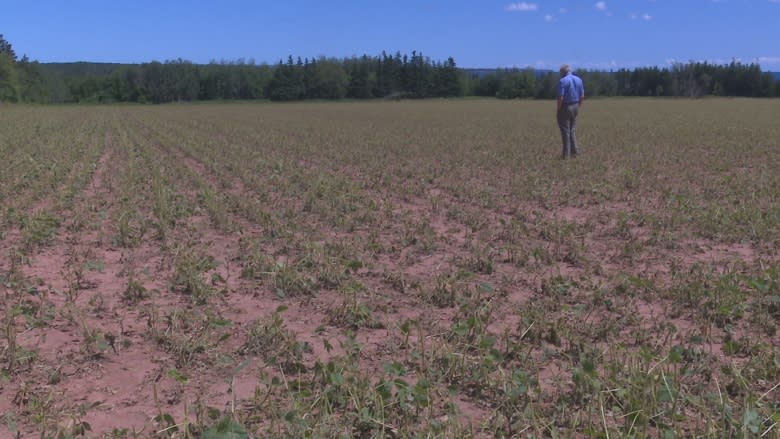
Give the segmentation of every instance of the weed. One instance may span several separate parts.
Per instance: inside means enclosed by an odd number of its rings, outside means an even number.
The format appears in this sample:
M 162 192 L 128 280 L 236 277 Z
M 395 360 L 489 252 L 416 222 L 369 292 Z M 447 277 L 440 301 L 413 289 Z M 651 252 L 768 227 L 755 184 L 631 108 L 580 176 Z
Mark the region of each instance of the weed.
M 402 293 L 406 293 L 409 289 L 417 287 L 419 285 L 417 283 L 407 277 L 403 271 L 389 271 L 385 270 L 382 275 L 383 281 L 399 292 Z
M 171 280 L 171 284 L 174 288 L 178 288 L 184 293 L 190 295 L 196 303 L 204 304 L 209 297 L 215 293 L 214 289 L 206 279 L 206 273 L 211 270 L 215 269 L 217 265 L 214 258 L 204 253 L 202 250 L 195 247 L 184 245 L 177 250 L 175 254 L 174 266 L 175 270 Z
M 341 305 L 333 308 L 329 311 L 331 324 L 344 327 L 345 326 L 354 329 L 362 328 L 362 327 L 375 329 L 384 327 L 384 325 L 375 317 L 371 308 L 366 302 L 359 300 L 358 295 L 366 289 L 360 284 L 353 283 L 342 291 L 344 298 Z
M 494 270 L 494 265 L 490 250 L 480 250 L 468 258 L 465 265 L 466 268 L 476 273 L 488 275 L 493 274 Z
M 317 287 L 317 279 L 303 271 L 298 264 L 285 261 L 277 261 L 272 267 L 270 273 L 277 296 L 282 297 L 314 294 L 313 293 Z
M 147 332 L 150 338 L 168 352 L 172 353 L 177 368 L 184 368 L 196 362 L 209 364 L 215 360 L 214 356 L 207 355 L 231 335 L 228 330 L 232 322 L 209 310 L 203 313 L 190 310 L 172 309 L 161 316 L 158 310 L 150 307 L 145 312 L 147 319 Z
M 425 301 L 439 307 L 451 307 L 455 306 L 467 296 L 462 290 L 467 288 L 466 281 L 470 278 L 467 272 L 459 272 L 455 273 L 446 273 L 436 276 L 435 285 L 429 289 L 423 288 L 421 291 L 421 298 Z
M 121 213 L 119 216 L 116 227 L 116 233 L 113 240 L 114 244 L 120 247 L 127 248 L 132 248 L 138 246 L 146 233 L 147 229 L 145 220 L 137 214 L 128 210 Z
M 132 272 L 128 274 L 127 285 L 122 295 L 124 300 L 131 304 L 135 304 L 139 302 L 148 297 L 148 291 L 139 280 L 135 276 Z
M 25 239 L 28 248 L 45 245 L 51 242 L 55 235 L 61 223 L 61 219 L 49 213 L 42 212 L 25 219 L 22 225 L 22 229 L 25 233 Z
M 304 354 L 311 351 L 309 344 L 297 342 L 295 334 L 286 329 L 282 315 L 287 308 L 281 305 L 268 318 L 255 321 L 250 325 L 247 339 L 241 349 L 241 354 L 261 355 L 268 364 L 278 364 L 286 373 L 307 371 L 307 367 L 303 364 Z

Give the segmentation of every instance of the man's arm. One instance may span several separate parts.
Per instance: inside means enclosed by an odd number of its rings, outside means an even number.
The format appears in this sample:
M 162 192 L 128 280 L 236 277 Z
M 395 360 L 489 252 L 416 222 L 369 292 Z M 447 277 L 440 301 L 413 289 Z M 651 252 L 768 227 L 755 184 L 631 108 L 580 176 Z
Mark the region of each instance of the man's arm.
M 565 90 L 566 86 L 565 85 L 564 78 L 560 78 L 558 85 L 557 102 L 557 111 L 560 112 L 563 104 L 563 98 L 565 94 Z

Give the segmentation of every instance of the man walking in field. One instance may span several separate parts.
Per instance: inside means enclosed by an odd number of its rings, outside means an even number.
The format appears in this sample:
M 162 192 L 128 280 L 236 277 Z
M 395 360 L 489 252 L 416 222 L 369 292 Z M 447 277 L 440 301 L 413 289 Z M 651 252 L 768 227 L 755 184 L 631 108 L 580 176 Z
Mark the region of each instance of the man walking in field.
M 576 121 L 580 107 L 585 98 L 583 81 L 579 77 L 572 74 L 571 69 L 569 65 L 563 65 L 560 69 L 560 78 L 558 90 L 557 107 L 557 120 L 561 131 L 563 147 L 562 155 L 562 159 L 569 157 L 577 157 L 579 150 L 576 139 Z

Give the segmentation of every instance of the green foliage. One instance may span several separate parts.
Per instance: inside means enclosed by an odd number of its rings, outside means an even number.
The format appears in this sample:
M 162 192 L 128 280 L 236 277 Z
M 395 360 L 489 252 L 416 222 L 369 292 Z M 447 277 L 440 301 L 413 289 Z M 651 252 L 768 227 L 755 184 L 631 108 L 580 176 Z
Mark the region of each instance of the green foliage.
M 203 432 L 202 439 L 249 439 L 253 436 L 249 435 L 244 428 L 233 419 L 226 417 L 221 420 L 215 425 Z
M 202 100 L 235 100 L 268 99 L 275 101 L 293 101 L 311 99 L 427 98 L 431 97 L 486 96 L 507 99 L 523 98 L 554 99 L 557 93 L 558 73 L 525 69 L 458 69 L 452 57 L 443 62 L 433 61 L 414 50 L 411 56 L 401 54 L 339 59 L 329 58 L 294 60 L 292 56 L 275 66 L 260 65 L 240 59 L 235 61 L 197 65 L 181 58 L 162 62 L 156 61 L 134 65 L 87 63 L 41 64 L 24 59 L 17 63 L 11 56 L 0 54 L 0 102 L 79 102 L 102 103 L 120 102 L 159 103 Z M 676 96 L 697 97 L 707 95 L 763 97 L 780 96 L 780 82 L 757 65 L 733 62 L 727 65 L 700 63 L 678 64 L 666 69 L 654 67 L 612 72 L 582 70 L 576 73 L 584 78 L 589 96 Z
M 310 75 L 311 78 L 305 86 L 307 92 L 304 96 L 308 98 L 335 99 L 341 99 L 346 96 L 348 81 L 349 79 L 340 62 L 336 60 L 321 59 L 315 65 L 314 70 Z
M 49 103 L 49 84 L 43 76 L 41 72 L 40 65 L 37 61 L 30 61 L 25 55 L 16 65 L 18 74 L 19 90 L 19 100 L 23 102 L 42 103 Z
M 531 69 L 521 70 L 515 69 L 501 73 L 501 85 L 496 93 L 496 97 L 502 99 L 511 99 L 527 97 L 532 97 L 536 94 L 535 79 L 535 72 Z
M 459 70 L 452 56 L 443 62 L 434 61 L 413 50 L 411 56 L 398 53 L 340 59 L 327 58 L 296 60 L 290 55 L 285 63 L 281 61 L 274 67 L 243 60 L 199 65 L 180 58 L 161 62 L 155 61 L 134 65 L 82 63 L 39 64 L 24 57 L 18 62 L 11 44 L 0 35 L 0 102 L 145 102 L 160 103 L 197 100 L 266 99 L 285 101 L 312 99 L 434 97 L 453 97 L 465 94 L 506 99 L 533 97 L 545 99 L 556 98 L 558 73 L 529 69 Z M 621 69 L 616 72 L 578 71 L 584 79 L 589 96 L 683 96 L 696 97 L 704 95 L 766 97 L 779 96 L 780 82 L 769 73 L 763 73 L 758 64 L 733 61 L 726 65 L 693 62 L 662 69 L 656 67 Z
M 19 98 L 19 85 L 17 72 L 14 61 L 7 53 L 0 53 L 0 102 L 16 102 Z
M 339 326 L 344 326 L 356 329 L 363 327 L 372 328 L 381 328 L 385 326 L 375 317 L 371 308 L 366 302 L 358 299 L 358 295 L 364 288 L 360 285 L 350 285 L 343 291 L 344 297 L 341 306 L 331 309 L 330 314 L 330 323 Z
M 586 85 L 586 95 L 591 96 L 673 96 L 696 97 L 710 95 L 729 96 L 764 97 L 777 96 L 777 86 L 780 82 L 773 78 L 771 73 L 762 72 L 758 64 L 745 64 L 734 61 L 723 65 L 695 62 L 684 64 L 676 64 L 669 68 L 649 67 L 638 68 L 631 70 L 623 68 L 613 72 L 579 70 L 575 73 L 582 77 Z M 476 96 L 494 96 L 508 99 L 522 97 L 533 97 L 547 99 L 555 99 L 557 92 L 558 73 L 528 70 L 522 71 L 514 70 L 477 71 L 469 80 L 469 87 Z
M 268 86 L 268 97 L 274 101 L 287 101 L 300 100 L 305 97 L 305 89 L 303 81 L 303 66 L 300 62 L 297 66 L 293 64 L 292 56 L 289 56 L 287 63 L 285 65 L 280 61 L 274 70 L 274 74 Z
M 306 367 L 303 363 L 303 355 L 312 349 L 308 344 L 297 341 L 295 334 L 286 328 L 282 315 L 286 308 L 285 306 L 280 306 L 267 318 L 257 320 L 251 324 L 247 339 L 241 350 L 241 354 L 261 355 L 268 364 L 277 365 L 288 373 L 305 371 Z
M 24 220 L 23 227 L 27 241 L 31 245 L 44 245 L 52 240 L 60 225 L 60 219 L 48 213 L 42 212 Z
M 173 356 L 175 367 L 169 374 L 174 379 L 181 382 L 189 379 L 183 371 L 195 363 L 212 363 L 216 360 L 209 352 L 217 347 L 230 337 L 230 328 L 233 323 L 210 309 L 205 312 L 177 309 L 172 309 L 161 315 L 155 307 L 149 307 L 145 312 L 147 320 L 147 335 L 163 349 Z
M 146 232 L 146 225 L 144 219 L 139 216 L 136 212 L 126 210 L 121 212 L 116 225 L 116 233 L 113 240 L 115 245 L 126 248 L 132 248 L 139 244 Z
M 0 55 L 4 55 L 8 57 L 12 61 L 16 61 L 17 57 L 15 52 L 10 42 L 5 39 L 1 33 L 0 36 Z
M 212 285 L 209 284 L 206 278 L 206 273 L 217 267 L 214 258 L 204 253 L 198 248 L 184 246 L 177 251 L 175 263 L 175 272 L 171 280 L 172 286 L 191 296 L 196 303 L 205 303 L 208 299 L 215 291 Z
M 327 58 L 295 60 L 290 55 L 285 63 L 280 61 L 277 66 L 259 65 L 244 60 L 198 65 L 180 58 L 163 62 L 156 61 L 134 65 L 83 63 L 38 64 L 25 59 L 14 69 L 14 60 L 8 58 L 5 70 L 0 60 L 0 100 L 40 102 L 81 102 L 100 103 L 123 102 L 146 102 L 159 103 L 200 100 L 269 99 L 276 101 L 289 101 L 307 99 L 373 98 L 390 96 L 427 97 L 445 97 L 460 96 L 463 92 L 463 83 L 452 57 L 442 63 L 431 60 L 414 51 L 410 57 L 405 55 L 369 57 L 346 59 Z
M 48 85 L 42 75 L 37 62 L 32 62 L 24 55 L 19 61 L 11 44 L 0 35 L 0 102 L 36 102 L 40 103 L 47 102 L 49 97 Z

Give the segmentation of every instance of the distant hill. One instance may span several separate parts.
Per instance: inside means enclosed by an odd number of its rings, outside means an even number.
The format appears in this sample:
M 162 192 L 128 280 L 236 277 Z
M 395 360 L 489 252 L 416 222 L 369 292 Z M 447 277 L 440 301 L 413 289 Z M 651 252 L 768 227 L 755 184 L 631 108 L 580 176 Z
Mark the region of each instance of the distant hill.
M 494 74 L 498 71 L 512 68 L 462 68 L 462 70 L 468 74 L 469 76 L 481 78 L 490 74 Z M 533 69 L 537 76 L 543 76 L 548 73 L 552 72 L 552 70 Z M 527 68 L 517 68 L 523 70 L 528 69 Z
M 462 68 L 461 70 L 467 73 L 471 77 L 483 78 L 484 77 L 491 74 L 494 74 L 498 71 L 506 69 L 504 68 Z M 535 72 L 538 78 L 554 71 L 550 70 L 534 69 Z M 766 72 L 772 75 L 775 81 L 780 81 L 780 72 Z

